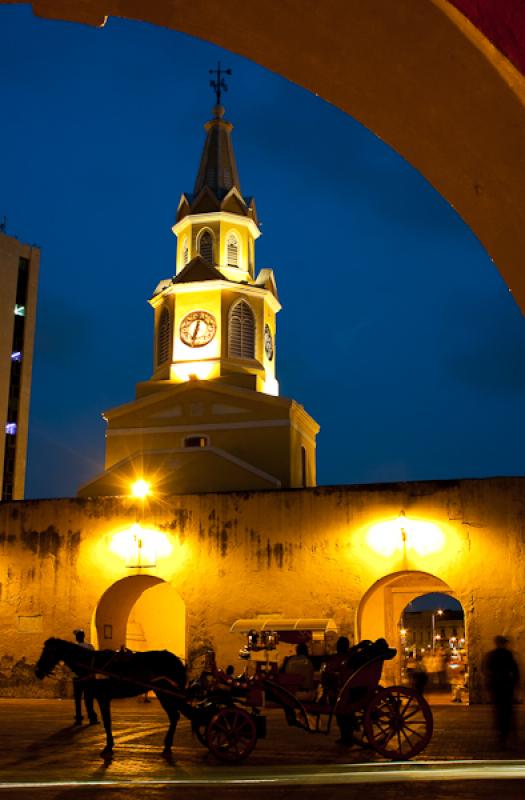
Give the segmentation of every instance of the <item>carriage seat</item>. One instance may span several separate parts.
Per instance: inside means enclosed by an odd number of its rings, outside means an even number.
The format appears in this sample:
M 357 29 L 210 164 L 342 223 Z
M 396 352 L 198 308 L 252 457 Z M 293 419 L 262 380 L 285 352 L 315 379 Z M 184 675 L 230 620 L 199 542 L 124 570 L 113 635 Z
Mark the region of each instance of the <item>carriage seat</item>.
M 346 673 L 353 673 L 373 659 L 380 657 L 384 660 L 390 660 L 396 656 L 396 648 L 390 648 L 388 644 L 384 638 L 379 638 L 374 642 L 367 640 L 363 640 L 350 649 L 342 665 Z
M 279 683 L 295 695 L 299 700 L 310 700 L 314 698 L 314 667 L 309 657 L 305 655 L 298 654 L 287 658 L 282 671 L 279 676 Z

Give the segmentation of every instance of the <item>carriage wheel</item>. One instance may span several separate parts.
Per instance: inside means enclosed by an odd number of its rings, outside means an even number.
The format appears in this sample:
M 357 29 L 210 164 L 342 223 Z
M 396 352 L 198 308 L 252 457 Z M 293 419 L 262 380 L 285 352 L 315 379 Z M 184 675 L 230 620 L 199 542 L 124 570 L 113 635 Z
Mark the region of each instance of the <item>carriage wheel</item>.
M 257 740 L 255 723 L 249 713 L 239 707 L 234 706 L 220 709 L 213 717 L 207 726 L 206 740 L 209 750 L 220 760 L 228 762 L 237 762 L 247 757 L 255 746 Z
M 366 709 L 364 719 L 364 729 L 370 745 L 383 756 L 395 760 L 406 760 L 416 755 L 423 750 L 431 739 L 433 728 L 433 718 L 429 705 L 423 697 L 411 689 L 398 686 L 379 689 Z

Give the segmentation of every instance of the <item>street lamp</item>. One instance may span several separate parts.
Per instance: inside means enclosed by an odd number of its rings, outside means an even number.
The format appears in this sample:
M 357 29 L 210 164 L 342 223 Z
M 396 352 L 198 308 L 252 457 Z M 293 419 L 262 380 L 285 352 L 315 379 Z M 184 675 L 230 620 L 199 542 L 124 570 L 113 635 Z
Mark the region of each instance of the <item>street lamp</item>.
M 437 638 L 441 638 L 440 636 L 436 636 L 435 631 L 435 620 L 436 616 L 440 616 L 444 613 L 442 609 L 438 609 L 432 613 L 432 653 L 434 656 L 435 650 L 435 642 Z
M 143 479 L 137 479 L 131 486 L 131 492 L 134 497 L 144 500 L 151 492 L 151 484 Z

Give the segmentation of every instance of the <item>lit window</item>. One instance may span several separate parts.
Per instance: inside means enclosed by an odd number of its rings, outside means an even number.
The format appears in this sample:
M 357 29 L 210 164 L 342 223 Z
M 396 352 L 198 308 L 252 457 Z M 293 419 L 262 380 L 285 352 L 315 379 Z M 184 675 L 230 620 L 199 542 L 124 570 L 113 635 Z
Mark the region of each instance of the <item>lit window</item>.
M 5 431 L 7 435 L 16 435 L 17 429 L 17 424 L 12 422 L 8 422 L 5 427 Z
M 230 313 L 229 330 L 229 344 L 228 348 L 230 357 L 250 358 L 255 358 L 255 322 L 254 315 L 250 306 L 246 301 L 242 300 L 234 305 Z
M 212 234 L 207 229 L 201 236 L 199 240 L 199 252 L 203 259 L 213 265 L 214 261 L 213 246 L 213 239 Z
M 15 304 L 14 313 L 15 315 L 23 317 L 25 316 L 25 306 L 21 305 Z
M 239 252 L 239 246 L 237 237 L 234 233 L 230 233 L 227 240 L 227 265 L 236 267 L 238 266 Z
M 11 353 L 11 360 L 17 362 L 21 362 L 22 357 L 22 353 L 20 351 L 16 351 Z
M 157 359 L 158 365 L 162 364 L 168 360 L 170 355 L 170 315 L 168 310 L 165 306 L 161 311 L 158 330 Z
M 184 447 L 189 448 L 202 448 L 208 446 L 208 441 L 207 437 L 201 436 L 193 436 L 184 438 Z

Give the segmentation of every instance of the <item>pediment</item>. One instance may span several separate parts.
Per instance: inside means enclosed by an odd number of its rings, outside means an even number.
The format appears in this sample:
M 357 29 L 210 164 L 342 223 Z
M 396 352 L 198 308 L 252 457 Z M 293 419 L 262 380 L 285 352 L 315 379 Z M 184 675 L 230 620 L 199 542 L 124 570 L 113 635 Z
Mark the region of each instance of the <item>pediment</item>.
M 190 213 L 190 203 L 187 195 L 183 193 L 181 196 L 177 210 L 176 219 L 177 222 L 182 219 Z
M 248 409 L 237 406 L 229 405 L 222 403 L 214 403 L 211 407 L 212 414 L 218 416 L 225 415 L 244 414 L 248 413 Z
M 199 194 L 192 200 L 191 207 L 191 214 L 193 215 L 201 213 L 207 213 L 218 212 L 220 209 L 220 203 L 218 199 L 209 187 L 205 186 Z
M 181 405 L 176 405 L 174 406 L 170 405 L 169 407 L 159 410 L 150 414 L 149 417 L 150 420 L 167 420 L 179 418 L 183 415 L 183 409 Z
M 174 425 L 191 424 L 213 420 L 226 415 L 231 419 L 237 414 L 245 418 L 261 419 L 266 418 L 281 419 L 289 417 L 292 401 L 286 398 L 277 397 L 213 381 L 190 381 L 151 393 L 134 401 L 106 411 L 104 415 L 112 429 L 153 425 Z M 180 415 L 172 410 L 177 408 L 181 409 Z M 218 410 L 214 415 L 214 407 Z
M 247 207 L 243 197 L 239 193 L 235 187 L 233 187 L 224 198 L 221 203 L 221 210 L 227 212 L 237 214 L 247 215 Z
M 199 255 L 196 255 L 172 281 L 173 284 L 197 282 L 212 280 L 225 280 L 224 276 L 214 267 Z
M 127 494 L 129 485 L 136 475 L 138 462 L 141 472 L 156 476 L 155 493 L 160 495 L 200 493 L 218 491 L 238 491 L 281 488 L 281 482 L 278 478 L 241 459 L 234 456 L 219 448 L 193 448 L 174 451 L 148 451 L 132 454 L 78 489 L 78 496 L 115 496 Z

